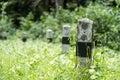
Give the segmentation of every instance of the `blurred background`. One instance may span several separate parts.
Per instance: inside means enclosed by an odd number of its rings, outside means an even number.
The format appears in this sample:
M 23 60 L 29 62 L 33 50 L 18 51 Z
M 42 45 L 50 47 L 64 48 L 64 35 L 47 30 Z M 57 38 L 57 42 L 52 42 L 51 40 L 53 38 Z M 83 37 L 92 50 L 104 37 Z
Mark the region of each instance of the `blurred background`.
M 96 46 L 106 46 L 112 49 L 119 50 L 120 50 L 120 0 L 0 0 L 0 39 L 2 39 L 2 36 L 5 35 L 7 36 L 7 39 L 12 39 L 21 38 L 22 34 L 22 32 L 26 32 L 27 36 L 27 38 L 35 40 L 35 39 L 39 39 L 44 40 L 45 38 L 45 33 L 47 29 L 52 29 L 54 33 L 54 41 L 55 43 L 59 43 L 61 42 L 62 32 L 62 26 L 65 24 L 69 24 L 71 27 L 71 32 L 70 41 L 71 45 L 75 45 L 76 41 L 76 34 L 77 20 L 81 18 L 85 18 L 86 17 L 94 21 L 93 28 L 93 34 L 94 32 L 93 40 L 93 44 L 94 42 Z

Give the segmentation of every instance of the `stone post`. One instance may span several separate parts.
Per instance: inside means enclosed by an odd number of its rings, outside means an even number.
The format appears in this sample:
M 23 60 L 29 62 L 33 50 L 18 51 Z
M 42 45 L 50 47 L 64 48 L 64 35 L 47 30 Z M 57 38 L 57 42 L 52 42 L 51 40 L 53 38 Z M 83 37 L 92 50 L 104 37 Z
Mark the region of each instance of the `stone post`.
M 69 47 L 70 41 L 69 36 L 70 38 L 70 26 L 69 25 L 65 25 L 63 26 L 62 39 L 62 53 L 66 53 L 67 52 Z
M 46 37 L 48 41 L 48 42 L 52 42 L 53 38 L 53 31 L 50 29 L 49 28 L 46 32 Z
M 82 67 L 86 67 L 84 68 L 90 67 L 91 62 L 92 58 L 92 42 L 93 30 L 93 26 L 92 28 L 93 21 L 92 21 L 87 18 L 82 18 L 84 19 L 79 19 L 77 25 L 77 38 L 76 47 L 76 51 L 77 61 L 78 59 Z

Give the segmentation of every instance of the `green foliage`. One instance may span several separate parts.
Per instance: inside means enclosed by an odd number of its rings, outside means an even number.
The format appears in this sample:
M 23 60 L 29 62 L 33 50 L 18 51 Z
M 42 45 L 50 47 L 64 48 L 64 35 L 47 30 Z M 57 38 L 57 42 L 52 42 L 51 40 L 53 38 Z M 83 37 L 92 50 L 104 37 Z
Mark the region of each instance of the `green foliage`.
M 0 15 L 0 35 L 1 37 L 1 33 L 4 32 L 9 32 L 7 33 L 11 35 L 14 34 L 15 29 L 13 27 L 12 19 L 9 18 L 6 14 L 5 10 L 6 6 L 8 3 L 4 3 L 1 8 L 1 12 L 2 11 Z
M 35 41 L 29 40 L 25 43 L 17 39 L 18 40 L 14 40 L 0 41 L 1 45 L 0 43 L 0 79 L 3 80 L 113 80 L 120 79 L 120 70 L 119 72 L 120 66 L 119 60 L 120 62 L 120 55 L 116 52 L 106 47 L 97 48 L 93 50 L 93 61 L 90 69 L 84 69 L 79 67 L 75 69 L 75 63 L 76 59 L 75 54 L 75 47 L 70 47 L 68 53 L 66 54 L 61 54 L 61 45 L 59 44 L 49 44 L 45 42 L 43 42 L 39 40 L 33 40 Z
M 45 37 L 45 33 L 47 29 L 52 29 L 54 33 L 54 41 L 59 43 L 62 37 L 62 26 L 65 24 L 69 24 L 71 27 L 71 34 L 70 41 L 71 39 L 71 44 L 75 44 L 76 40 L 76 34 L 77 20 L 83 18 L 87 17 L 88 18 L 94 21 L 94 26 L 93 24 L 94 30 L 94 39 L 95 43 L 96 41 L 100 43 L 103 46 L 109 46 L 110 48 L 120 50 L 120 38 L 119 36 L 120 32 L 120 28 L 119 24 L 120 18 L 119 19 L 120 13 L 119 15 L 120 10 L 117 6 L 115 7 L 110 7 L 100 3 L 103 2 L 106 4 L 107 4 L 107 1 L 104 2 L 103 0 L 101 1 L 96 1 L 96 3 L 91 3 L 85 7 L 81 7 L 81 6 L 74 9 L 75 10 L 63 9 L 61 6 L 59 9 L 57 18 L 55 15 L 56 15 L 56 12 L 54 8 L 50 9 L 51 12 L 42 12 L 43 14 L 39 17 L 40 19 L 40 21 L 38 21 L 34 22 L 34 11 L 29 12 L 29 14 L 25 16 L 22 16 L 21 18 L 20 14 L 18 19 L 18 16 L 16 22 L 20 23 L 19 24 L 19 26 L 15 27 L 17 28 L 19 27 L 20 30 L 25 31 L 28 33 L 31 38 L 35 39 L 40 37 L 41 38 Z M 13 27 L 10 26 L 13 26 L 12 21 L 14 21 L 14 19 L 6 15 L 7 14 L 5 10 L 10 4 L 14 4 L 14 3 L 4 2 L 6 3 L 1 2 L 2 5 L 1 12 L 2 10 L 0 23 L 1 25 L 1 31 L 6 31 L 15 32 Z M 114 0 L 116 1 L 118 6 L 119 6 L 119 0 Z M 35 2 L 31 0 L 32 1 L 28 4 L 31 4 Z M 19 5 L 20 4 L 24 5 L 25 3 L 22 4 L 20 1 Z M 40 3 L 41 5 L 45 5 L 42 3 Z M 42 13 L 38 13 L 36 14 L 40 14 Z M 10 0 L 13 1 L 15 0 Z M 16 3 L 17 1 L 14 2 Z M 18 22 L 19 21 L 21 22 Z
M 40 38 L 38 37 L 43 37 L 44 33 L 43 34 L 43 29 L 42 28 L 44 27 L 41 27 L 40 23 L 36 22 L 33 21 L 34 17 L 32 13 L 31 12 L 26 16 L 28 17 L 21 17 L 19 18 L 20 22 L 20 26 L 21 30 L 27 32 L 28 36 L 29 37 L 33 39 Z
M 7 16 L 3 15 L 2 15 L 2 17 L 0 21 L 0 32 L 5 31 L 9 31 L 10 27 L 11 29 L 12 23 L 11 21 Z
M 93 30 L 94 28 L 94 41 L 101 42 L 100 44 L 102 44 L 104 46 L 108 46 L 113 49 L 118 49 L 119 51 L 120 47 L 119 49 L 120 38 L 119 36 L 120 32 L 119 34 L 120 28 L 119 23 L 120 19 L 119 16 L 120 16 L 119 12 L 120 10 L 118 8 L 104 7 L 106 6 L 96 4 L 95 6 L 91 5 L 90 5 L 86 8 L 81 7 L 77 8 L 73 11 L 65 10 L 61 8 L 59 9 L 59 13 L 57 18 L 55 18 L 53 12 L 49 13 L 49 16 L 46 12 L 42 17 L 41 20 L 43 24 L 41 25 L 46 26 L 52 29 L 57 33 L 54 35 L 59 37 L 58 33 L 59 34 L 61 34 L 62 30 L 62 26 L 65 24 L 70 24 L 71 26 L 71 44 L 75 44 L 75 39 L 77 23 L 77 20 L 83 18 L 87 17 L 88 18 L 94 21 Z M 52 28 L 51 27 L 52 25 Z
M 90 7 L 86 9 L 86 17 L 87 17 L 93 20 L 94 22 L 94 32 L 95 30 L 94 38 L 95 40 L 99 40 L 103 43 L 101 43 L 102 45 L 111 47 L 113 49 L 119 49 L 119 44 L 120 40 L 119 33 L 120 29 L 119 26 L 120 28 L 119 24 L 119 20 L 120 20 L 118 16 L 120 16 L 119 13 L 120 10 L 116 8 L 108 8 L 110 7 L 105 8 L 99 5 L 95 6 L 97 7 L 89 6 Z
M 28 30 L 32 27 L 33 21 L 32 21 L 34 18 L 32 14 L 33 13 L 29 13 L 26 17 L 21 17 L 19 18 L 20 22 L 21 29 L 26 31 L 27 30 Z
M 115 3 L 116 1 L 118 8 L 120 5 L 120 0 L 115 0 Z
M 120 10 L 119 8 L 120 4 L 120 0 L 110 0 L 114 2 L 109 3 L 111 4 L 116 3 L 115 5 L 111 5 L 115 7 L 110 7 L 105 5 L 107 1 L 101 0 L 96 0 L 96 3 L 91 3 L 85 7 L 81 6 L 71 10 L 71 8 L 69 9 L 64 9 L 60 7 L 58 12 L 58 16 L 56 18 L 56 11 L 53 9 L 50 10 L 52 12 L 44 12 L 45 10 L 49 10 L 49 8 L 53 7 L 53 5 L 51 6 L 45 6 L 49 4 L 48 3 L 47 0 L 40 0 L 40 2 L 35 2 L 39 0 L 29 0 L 31 1 L 25 0 L 24 1 L 18 0 L 11 0 L 7 1 L 3 0 L 5 1 L 0 1 L 0 34 L 5 31 L 9 34 L 9 36 L 16 33 L 17 38 L 21 38 L 21 35 L 23 31 L 27 32 L 27 37 L 34 39 L 38 38 L 43 39 L 44 39 L 46 30 L 51 28 L 54 32 L 54 41 L 59 43 L 62 37 L 62 26 L 65 24 L 69 24 L 71 27 L 70 44 L 74 46 L 76 42 L 77 20 L 82 18 L 86 18 L 86 17 L 94 21 L 93 30 L 94 28 L 94 41 L 101 42 L 99 43 L 103 46 L 93 50 L 93 61 L 90 69 L 74 68 L 75 66 L 75 47 L 70 47 L 70 49 L 66 55 L 60 55 L 61 53 L 61 45 L 59 44 L 46 43 L 39 40 L 34 40 L 34 41 L 27 39 L 29 40 L 25 43 L 19 40 L 14 40 L 0 41 L 0 80 L 118 80 L 120 79 L 119 62 L 120 61 L 118 52 L 112 51 L 115 49 L 120 50 L 120 12 L 119 14 Z M 12 22 L 16 22 L 20 24 L 16 27 L 17 31 L 14 27 L 15 23 Z M 68 8 L 72 6 L 77 6 L 78 4 L 73 5 L 67 3 L 68 7 Z M 40 21 L 34 21 L 35 17 L 40 18 Z M 87 0 L 83 0 L 83 5 L 86 5 Z M 104 46 L 108 46 L 110 48 L 108 48 Z M 39 17 L 37 16 L 42 15 Z

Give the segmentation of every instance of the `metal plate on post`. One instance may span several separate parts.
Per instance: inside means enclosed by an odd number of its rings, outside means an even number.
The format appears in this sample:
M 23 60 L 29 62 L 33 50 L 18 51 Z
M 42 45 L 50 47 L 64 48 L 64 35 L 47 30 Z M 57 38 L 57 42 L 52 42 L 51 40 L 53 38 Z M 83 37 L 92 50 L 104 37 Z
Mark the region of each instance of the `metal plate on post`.
M 79 42 L 77 42 L 76 45 L 76 56 L 82 57 L 86 57 L 91 58 L 92 52 L 92 43 Z

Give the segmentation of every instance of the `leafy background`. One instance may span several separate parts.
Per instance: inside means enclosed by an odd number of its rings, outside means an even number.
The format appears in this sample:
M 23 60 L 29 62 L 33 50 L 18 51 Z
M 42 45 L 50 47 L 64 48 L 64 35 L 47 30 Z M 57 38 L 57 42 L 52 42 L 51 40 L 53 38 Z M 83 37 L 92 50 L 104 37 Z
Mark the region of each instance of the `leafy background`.
M 51 0 L 51 5 L 48 1 L 38 0 L 39 1 L 37 4 L 37 0 L 34 1 L 32 0 L 29 1 L 25 0 L 21 2 L 20 0 L 17 1 L 13 0 L 8 0 L 10 1 L 5 0 L 4 2 L 4 0 L 0 2 L 1 9 L 1 13 L 0 18 L 1 16 L 0 23 L 0 32 L 6 31 L 10 39 L 16 38 L 20 38 L 23 31 L 27 32 L 28 38 L 37 39 L 35 38 L 45 39 L 45 33 L 48 28 L 52 29 L 54 32 L 54 42 L 61 42 L 61 40 L 62 26 L 65 24 L 69 24 L 71 27 L 71 35 L 70 39 L 71 41 L 71 45 L 75 45 L 76 38 L 75 40 L 76 32 L 77 20 L 86 17 L 94 21 L 94 26 L 93 24 L 94 30 L 94 39 L 93 44 L 94 42 L 96 46 L 107 46 L 111 48 L 112 49 L 120 50 L 120 25 L 119 27 L 120 16 L 119 11 L 120 13 L 119 5 L 120 7 L 120 1 L 118 0 L 110 0 L 106 1 L 102 0 L 92 0 L 86 1 L 88 0 L 81 1 L 83 0 L 74 1 L 72 0 L 67 2 L 66 5 L 64 5 L 58 8 L 58 14 L 56 17 L 56 12 L 55 1 L 53 0 L 53 6 Z M 36 7 L 35 5 L 36 2 Z M 45 5 L 47 4 L 48 6 Z M 65 0 L 61 0 L 63 1 Z

